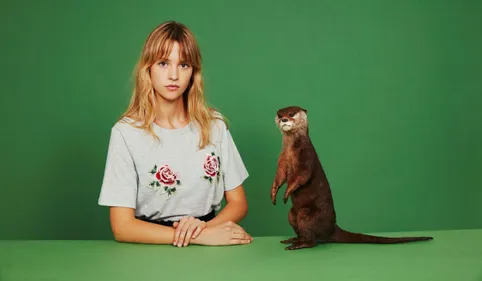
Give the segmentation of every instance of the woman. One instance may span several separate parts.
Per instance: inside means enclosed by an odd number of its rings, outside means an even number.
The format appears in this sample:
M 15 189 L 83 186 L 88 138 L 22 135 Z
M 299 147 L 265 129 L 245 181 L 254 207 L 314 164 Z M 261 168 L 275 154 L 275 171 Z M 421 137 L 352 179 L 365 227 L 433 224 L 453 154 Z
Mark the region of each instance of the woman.
M 237 224 L 246 216 L 248 207 L 242 184 L 248 174 L 222 115 L 207 106 L 203 91 L 203 80 L 201 74 L 201 57 L 197 42 L 191 31 L 181 23 L 170 21 L 157 26 L 147 38 L 136 69 L 135 85 L 132 98 L 127 110 L 112 128 L 103 181 L 98 201 L 99 205 L 110 207 L 110 221 L 115 241 L 135 243 L 172 244 L 179 247 L 191 244 L 206 245 L 226 245 L 250 243 L 254 239 Z M 222 198 L 226 199 L 226 206 L 215 216 L 215 211 L 220 210 Z

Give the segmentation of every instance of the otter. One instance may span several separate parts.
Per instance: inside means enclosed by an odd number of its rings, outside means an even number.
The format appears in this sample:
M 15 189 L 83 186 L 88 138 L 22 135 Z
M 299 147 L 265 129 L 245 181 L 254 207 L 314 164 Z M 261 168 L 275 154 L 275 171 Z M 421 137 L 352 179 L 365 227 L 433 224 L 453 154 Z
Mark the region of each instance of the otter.
M 359 243 L 390 244 L 432 240 L 434 237 L 383 237 L 351 232 L 343 229 L 338 225 L 331 188 L 314 146 L 309 136 L 307 110 L 298 106 L 289 106 L 278 110 L 275 119 L 276 125 L 282 133 L 282 149 L 278 159 L 276 174 L 271 189 L 271 203 L 276 206 L 276 198 L 278 191 L 283 184 L 287 183 L 283 198 L 285 205 L 290 197 L 292 206 L 289 212 L 288 221 L 297 236 L 279 242 L 292 245 L 285 247 L 286 251 L 314 247 L 321 243 Z

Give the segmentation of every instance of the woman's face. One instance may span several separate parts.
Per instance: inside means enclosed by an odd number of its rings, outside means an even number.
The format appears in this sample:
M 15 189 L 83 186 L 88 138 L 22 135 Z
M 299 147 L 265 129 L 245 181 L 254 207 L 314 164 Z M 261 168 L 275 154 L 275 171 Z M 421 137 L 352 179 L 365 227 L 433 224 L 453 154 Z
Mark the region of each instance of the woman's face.
M 174 42 L 169 57 L 165 60 L 160 60 L 150 67 L 150 77 L 157 97 L 170 102 L 178 99 L 184 92 L 189 85 L 193 71 L 193 68 L 185 62 L 181 61 L 179 46 L 178 42 Z

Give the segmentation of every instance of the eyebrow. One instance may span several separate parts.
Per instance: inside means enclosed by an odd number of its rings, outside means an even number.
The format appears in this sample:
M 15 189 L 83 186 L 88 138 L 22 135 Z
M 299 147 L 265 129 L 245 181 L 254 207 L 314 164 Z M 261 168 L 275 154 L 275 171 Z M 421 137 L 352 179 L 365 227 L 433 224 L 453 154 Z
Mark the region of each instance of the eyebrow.
M 172 61 L 168 58 L 159 58 L 159 60 L 163 61 L 167 61 L 170 62 Z M 184 60 L 180 59 L 180 63 L 190 63 L 186 60 Z

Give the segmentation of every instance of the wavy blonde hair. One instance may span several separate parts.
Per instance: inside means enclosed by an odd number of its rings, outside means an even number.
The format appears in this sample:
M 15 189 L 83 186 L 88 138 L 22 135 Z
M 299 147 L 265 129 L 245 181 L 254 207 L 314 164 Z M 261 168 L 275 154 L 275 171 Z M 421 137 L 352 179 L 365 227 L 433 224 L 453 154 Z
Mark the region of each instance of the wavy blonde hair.
M 167 21 L 157 26 L 149 35 L 146 40 L 134 73 L 135 81 L 132 96 L 128 108 L 122 115 L 120 119 L 125 121 L 124 116 L 135 120 L 133 126 L 143 129 L 155 138 L 159 139 L 152 129 L 151 124 L 155 121 L 156 95 L 150 79 L 150 67 L 158 61 L 167 58 L 170 53 L 174 42 L 179 43 L 181 60 L 190 65 L 193 69 L 191 80 L 186 90 L 183 94 L 183 99 L 184 105 L 188 113 L 189 120 L 194 122 L 200 129 L 201 134 L 200 138 L 199 147 L 203 148 L 211 142 L 211 121 L 215 119 L 219 119 L 225 122 L 227 127 L 227 120 L 218 112 L 215 109 L 208 106 L 204 94 L 204 84 L 202 76 L 202 59 L 198 45 L 194 35 L 184 24 L 173 21 Z

